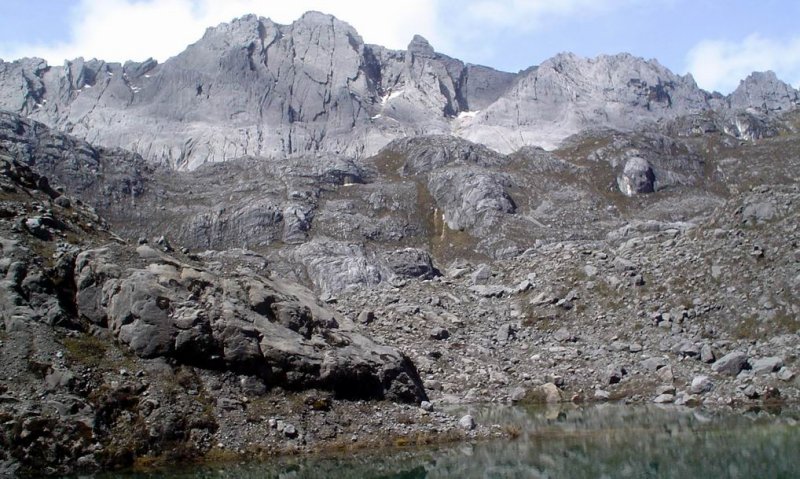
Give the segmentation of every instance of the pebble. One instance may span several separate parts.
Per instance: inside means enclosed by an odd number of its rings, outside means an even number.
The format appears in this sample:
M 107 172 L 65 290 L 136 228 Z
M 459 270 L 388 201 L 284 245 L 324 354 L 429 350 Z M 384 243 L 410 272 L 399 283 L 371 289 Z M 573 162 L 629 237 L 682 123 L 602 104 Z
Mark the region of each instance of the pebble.
M 294 425 L 290 424 L 285 424 L 282 431 L 284 435 L 288 438 L 295 438 L 299 435 L 298 434 L 297 430 Z

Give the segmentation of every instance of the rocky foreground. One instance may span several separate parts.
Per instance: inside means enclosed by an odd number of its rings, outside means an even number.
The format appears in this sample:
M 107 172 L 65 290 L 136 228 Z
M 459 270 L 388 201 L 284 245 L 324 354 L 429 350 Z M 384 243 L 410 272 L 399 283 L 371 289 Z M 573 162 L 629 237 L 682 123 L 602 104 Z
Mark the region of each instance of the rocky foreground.
M 356 318 L 372 337 L 397 346 L 417 364 L 429 396 L 435 401 L 574 401 L 620 399 L 684 405 L 749 403 L 756 400 L 799 400 L 795 363 L 799 352 L 797 291 L 800 286 L 798 238 L 800 186 L 759 187 L 738 196 L 703 224 L 647 222 L 616 232 L 605 241 L 563 241 L 532 248 L 513 260 L 488 263 L 457 261 L 432 280 L 399 282 L 375 291 L 341 295 L 339 310 Z
M 245 251 L 191 255 L 175 252 L 166 240 L 130 245 L 114 235 L 92 209 L 49 186 L 48 180 L 5 155 L 0 162 L 1 233 L 0 332 L 0 416 L 2 420 L 0 463 L 3 474 L 31 472 L 56 474 L 206 457 L 226 458 L 233 454 L 258 452 L 267 454 L 383 444 L 428 442 L 467 434 L 453 418 L 433 411 L 414 364 L 397 349 L 377 344 L 360 333 L 352 322 L 321 304 L 309 290 L 299 285 L 266 279 L 264 258 Z
M 664 403 L 744 406 L 800 399 L 797 379 L 799 266 L 798 239 L 800 188 L 796 185 L 759 186 L 734 196 L 701 223 L 644 221 L 610 232 L 605 239 L 540 243 L 510 260 L 456 260 L 440 270 L 432 266 L 422 275 L 397 276 L 374 287 L 326 293 L 324 302 L 305 286 L 272 277 L 266 257 L 247 250 L 195 252 L 174 248 L 165 237 L 131 243 L 117 237 L 91 207 L 50 186 L 48 180 L 6 154 L 2 156 L 0 235 L 2 245 L 0 414 L 3 426 L 0 460 L 3 473 L 43 472 L 52 474 L 132 466 L 142 467 L 175 461 L 417 444 L 507 433 L 502 428 L 441 412 L 443 405 L 466 402 L 576 402 L 617 400 Z

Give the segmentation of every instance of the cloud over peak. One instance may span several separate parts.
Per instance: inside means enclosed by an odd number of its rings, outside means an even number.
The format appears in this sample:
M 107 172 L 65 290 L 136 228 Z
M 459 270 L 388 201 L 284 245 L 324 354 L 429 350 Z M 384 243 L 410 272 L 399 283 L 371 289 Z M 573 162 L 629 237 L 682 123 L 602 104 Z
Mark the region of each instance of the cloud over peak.
M 290 24 L 308 10 L 320 10 L 333 15 L 353 25 L 367 42 L 382 44 L 394 48 L 404 48 L 412 38 L 411 32 L 422 33 L 433 41 L 444 40 L 436 31 L 436 12 L 427 0 L 403 0 L 400 7 L 382 15 L 373 2 L 366 0 L 354 0 L 331 2 L 315 0 L 295 0 L 291 2 L 270 0 L 101 0 L 80 0 L 72 10 L 69 21 L 69 37 L 60 42 L 47 44 L 7 44 L 0 48 L 0 58 L 14 59 L 26 56 L 38 56 L 58 65 L 64 60 L 78 57 L 95 58 L 111 61 L 143 60 L 149 57 L 162 61 L 177 54 L 201 37 L 206 28 L 251 13 L 267 17 L 279 23 Z
M 699 43 L 691 49 L 687 56 L 687 70 L 691 72 L 701 88 L 728 93 L 737 87 L 740 81 L 754 71 L 775 71 L 778 77 L 796 87 L 800 81 L 800 37 L 783 40 L 765 37 L 759 34 L 752 34 L 739 41 L 706 40 Z

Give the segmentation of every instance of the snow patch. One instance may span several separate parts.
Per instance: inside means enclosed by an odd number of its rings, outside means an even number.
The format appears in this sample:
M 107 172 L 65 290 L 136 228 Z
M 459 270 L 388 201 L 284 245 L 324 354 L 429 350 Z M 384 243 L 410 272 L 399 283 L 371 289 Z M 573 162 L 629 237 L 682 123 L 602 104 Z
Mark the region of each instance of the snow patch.
M 88 89 L 92 88 L 92 85 L 88 85 L 88 83 L 86 86 L 85 84 L 83 88 Z
M 391 92 L 381 98 L 381 104 L 384 105 L 390 101 L 403 95 L 404 91 L 404 89 L 395 92 Z
M 377 115 L 371 117 L 371 119 L 375 120 L 381 118 L 382 116 L 381 114 L 377 114 Z
M 473 118 L 477 116 L 479 114 L 480 110 L 476 111 L 464 111 L 459 113 L 457 117 L 459 119 L 469 118 Z

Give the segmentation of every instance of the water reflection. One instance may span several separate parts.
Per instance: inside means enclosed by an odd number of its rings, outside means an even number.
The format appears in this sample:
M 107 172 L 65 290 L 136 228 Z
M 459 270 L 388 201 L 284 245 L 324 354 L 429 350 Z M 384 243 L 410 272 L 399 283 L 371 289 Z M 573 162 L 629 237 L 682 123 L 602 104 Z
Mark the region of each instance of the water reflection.
M 603 405 L 581 408 L 530 409 L 511 407 L 472 407 L 463 409 L 481 422 L 501 424 L 519 434 L 518 439 L 463 444 L 423 451 L 403 451 L 381 456 L 363 455 L 353 458 L 337 458 L 310 460 L 288 459 L 271 464 L 252 464 L 218 469 L 138 477 L 274 478 L 286 479 L 353 478 L 437 479 L 442 478 L 687 478 L 785 478 L 800 477 L 800 431 L 797 412 L 776 412 L 756 411 L 743 414 L 663 407 L 637 407 L 618 405 Z

